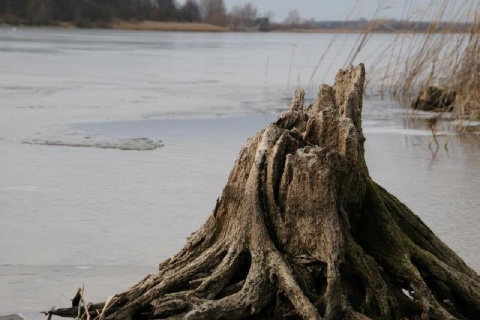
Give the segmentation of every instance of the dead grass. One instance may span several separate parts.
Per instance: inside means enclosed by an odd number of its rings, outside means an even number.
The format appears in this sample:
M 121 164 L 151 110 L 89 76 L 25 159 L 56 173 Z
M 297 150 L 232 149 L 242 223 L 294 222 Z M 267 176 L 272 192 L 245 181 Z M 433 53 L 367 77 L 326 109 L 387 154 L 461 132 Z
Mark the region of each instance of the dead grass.
M 421 90 L 433 86 L 456 93 L 453 114 L 461 123 L 480 119 L 480 5 L 478 0 L 446 0 L 430 1 L 427 7 L 420 7 L 412 0 L 405 0 L 402 15 L 396 19 L 406 21 L 415 27 L 416 21 L 433 21 L 426 32 L 420 32 L 389 29 L 391 41 L 383 44 L 375 60 L 367 66 L 369 76 L 366 84 L 367 92 L 382 96 L 391 96 L 401 101 L 404 105 L 409 106 Z M 358 58 L 364 50 L 372 50 L 367 45 L 375 31 L 375 25 L 382 21 L 384 10 L 388 10 L 391 1 L 382 0 L 372 18 L 372 23 L 357 35 L 357 39 L 342 67 L 359 62 Z M 337 48 L 336 56 L 340 56 L 340 51 L 345 50 L 345 36 L 342 44 L 334 46 L 335 42 L 341 41 L 342 37 L 334 37 L 326 47 L 311 75 L 309 83 L 309 91 L 314 87 L 314 77 L 328 52 Z M 458 32 L 458 25 L 465 25 L 467 22 L 470 26 L 469 32 Z M 358 0 L 346 20 L 353 16 L 361 4 Z M 332 66 L 337 62 L 327 65 L 327 74 Z M 346 27 L 343 31 L 347 33 L 351 32 Z M 459 130 L 465 127 L 460 125 Z
M 368 85 L 371 89 L 389 93 L 409 106 L 419 91 L 430 86 L 434 86 L 457 93 L 454 112 L 460 120 L 480 119 L 480 4 L 476 1 L 462 1 L 444 0 L 437 1 L 435 5 L 426 7 L 424 12 L 413 12 L 412 1 L 407 1 L 404 19 L 425 20 L 435 21 L 425 33 L 404 34 L 399 32 L 374 63 L 370 67 L 370 80 Z M 440 21 L 465 22 L 472 22 L 470 33 L 455 33 L 448 29 L 438 33 Z M 366 41 L 361 41 L 354 51 L 354 57 L 363 49 Z M 370 38 L 368 29 L 361 40 Z

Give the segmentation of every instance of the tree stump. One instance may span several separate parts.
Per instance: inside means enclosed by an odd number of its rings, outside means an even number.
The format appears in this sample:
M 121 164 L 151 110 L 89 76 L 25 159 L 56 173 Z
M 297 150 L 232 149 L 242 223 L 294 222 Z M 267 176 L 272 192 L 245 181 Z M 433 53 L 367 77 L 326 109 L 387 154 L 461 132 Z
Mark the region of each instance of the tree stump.
M 247 141 L 240 153 L 216 207 L 203 226 L 190 236 L 186 245 L 179 253 L 162 263 L 158 274 L 150 275 L 124 293 L 118 294 L 107 309 L 107 319 L 363 319 L 478 319 L 480 314 L 480 277 L 450 249 L 409 209 L 370 178 L 364 156 L 364 137 L 361 124 L 362 100 L 365 71 L 363 64 L 338 71 L 333 88 L 322 84 L 316 101 L 304 109 L 304 91 L 297 90 L 291 107 L 274 122 Z

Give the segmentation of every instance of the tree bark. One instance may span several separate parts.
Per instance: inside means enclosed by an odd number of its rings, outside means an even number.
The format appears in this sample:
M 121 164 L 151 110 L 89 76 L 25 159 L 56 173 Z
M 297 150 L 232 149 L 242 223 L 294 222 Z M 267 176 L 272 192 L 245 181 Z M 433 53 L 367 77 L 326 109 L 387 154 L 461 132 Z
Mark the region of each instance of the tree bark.
M 338 71 L 333 88 L 322 84 L 316 101 L 304 109 L 304 91 L 297 90 L 291 107 L 274 122 L 247 141 L 240 153 L 221 196 L 212 214 L 201 228 L 192 234 L 184 248 L 179 253 L 162 263 L 158 274 L 150 275 L 124 293 L 117 295 L 107 311 L 108 319 L 394 319 L 477 319 L 480 314 L 480 277 L 450 249 L 409 209 L 370 178 L 364 156 L 364 139 L 361 122 L 363 86 L 365 79 L 364 65 Z

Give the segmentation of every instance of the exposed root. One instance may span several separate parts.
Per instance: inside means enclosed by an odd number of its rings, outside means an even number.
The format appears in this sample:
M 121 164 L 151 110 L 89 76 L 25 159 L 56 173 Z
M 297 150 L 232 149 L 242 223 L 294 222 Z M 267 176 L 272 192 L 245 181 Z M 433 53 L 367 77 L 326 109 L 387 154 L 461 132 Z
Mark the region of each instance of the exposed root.
M 212 299 L 218 295 L 221 291 L 228 284 L 231 279 L 239 270 L 238 270 L 241 266 L 240 259 L 245 259 L 245 253 L 239 250 L 244 249 L 240 246 L 232 246 L 220 265 L 216 268 L 214 272 L 202 282 L 200 286 L 194 291 L 195 295 L 199 296 L 203 296 L 208 299 Z
M 123 309 L 110 316 L 106 319 L 129 319 L 135 310 L 148 308 L 153 297 L 158 297 L 166 294 L 173 290 L 178 290 L 178 288 L 186 285 L 194 277 L 198 277 L 198 275 L 206 274 L 219 257 L 223 255 L 222 241 L 215 246 L 206 251 L 204 255 L 200 255 L 192 262 L 178 268 L 178 264 L 174 267 L 168 268 L 155 277 L 144 290 L 131 290 L 122 298 L 126 298 L 130 299 Z M 112 304 L 111 308 L 116 307 L 124 299 L 119 299 L 119 301 Z M 178 270 L 173 271 L 177 266 Z
M 272 253 L 270 256 L 270 263 L 274 269 L 274 273 L 277 277 L 278 284 L 280 289 L 287 297 L 293 305 L 296 311 L 306 319 L 322 319 L 314 305 L 309 300 L 305 295 L 302 289 L 298 284 L 290 268 L 278 253 Z
M 382 277 L 383 269 L 379 267 L 373 258 L 365 254 L 360 246 L 351 239 L 347 242 L 348 250 L 346 269 L 349 268 L 351 272 L 350 278 L 346 278 L 348 289 L 343 291 L 348 292 L 350 304 L 353 309 L 360 312 L 365 312 L 373 316 L 374 315 L 383 319 L 397 318 L 399 314 L 398 310 L 399 306 L 396 297 L 392 294 L 391 289 L 384 278 Z
M 272 286 L 265 270 L 268 269 L 264 259 L 252 257 L 252 262 L 250 271 L 241 290 L 238 292 L 217 300 L 197 300 L 194 309 L 187 314 L 185 319 L 219 319 L 223 318 L 228 319 L 239 319 L 243 318 L 247 315 L 252 315 L 260 312 L 267 303 L 271 300 L 272 294 L 271 290 Z
M 429 253 L 418 249 L 412 257 L 414 263 L 420 271 L 420 275 L 425 279 L 425 283 L 431 288 L 435 295 L 436 300 L 451 312 L 457 316 L 464 314 L 469 318 L 474 319 L 478 314 L 476 310 L 480 310 L 480 281 L 479 277 L 470 277 L 463 273 L 459 272 L 438 259 Z

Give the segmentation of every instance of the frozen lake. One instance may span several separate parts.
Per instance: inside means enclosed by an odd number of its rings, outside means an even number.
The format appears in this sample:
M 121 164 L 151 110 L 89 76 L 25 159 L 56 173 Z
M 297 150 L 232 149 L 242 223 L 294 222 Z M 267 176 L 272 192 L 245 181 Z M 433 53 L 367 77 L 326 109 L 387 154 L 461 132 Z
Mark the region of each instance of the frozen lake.
M 30 319 L 41 318 L 37 311 L 55 306 L 67 306 L 77 287 L 85 283 L 87 299 L 100 300 L 133 284 L 182 247 L 186 237 L 200 226 L 212 210 L 243 143 L 286 108 L 296 86 L 307 88 L 309 96 L 317 95 L 312 88 L 323 82 L 332 83 L 334 74 L 343 64 L 358 35 L 280 34 L 240 34 L 166 33 L 117 31 L 4 28 L 0 33 L 0 315 L 20 312 Z M 457 252 L 475 270 L 480 271 L 480 214 L 480 139 L 449 135 L 448 150 L 442 148 L 448 136 L 439 136 L 441 147 L 435 154 L 428 147 L 430 134 L 423 119 L 429 114 L 408 117 L 396 102 L 367 99 L 364 104 L 364 126 L 367 162 L 373 178 L 410 207 L 437 235 Z M 370 56 L 356 59 L 367 64 L 389 36 L 377 35 L 369 43 Z M 311 73 L 333 37 L 338 37 L 316 73 Z

